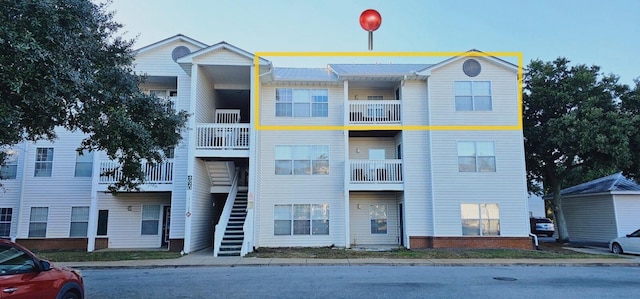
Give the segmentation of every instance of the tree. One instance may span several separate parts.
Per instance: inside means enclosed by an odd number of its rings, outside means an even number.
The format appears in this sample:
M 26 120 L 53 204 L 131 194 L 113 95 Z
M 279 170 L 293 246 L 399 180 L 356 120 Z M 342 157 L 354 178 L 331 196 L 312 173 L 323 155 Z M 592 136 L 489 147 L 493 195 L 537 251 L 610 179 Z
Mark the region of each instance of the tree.
M 635 130 L 628 115 L 621 111 L 619 105 L 619 97 L 625 93 L 625 87 L 618 84 L 618 79 L 615 75 L 601 76 L 597 65 L 589 67 L 585 65 L 569 66 L 570 61 L 565 58 L 559 58 L 552 62 L 532 61 L 529 65 L 523 79 L 524 87 L 523 101 L 524 107 L 523 123 L 527 177 L 530 184 L 535 181 L 543 182 L 545 191 L 554 194 L 551 203 L 560 242 L 568 242 L 569 238 L 562 206 L 561 189 L 582 182 L 629 167 L 631 163 L 630 137 Z
M 136 189 L 145 179 L 139 163 L 144 159 L 157 162 L 163 161 L 162 150 L 177 144 L 181 137 L 180 131 L 185 127 L 187 115 L 184 111 L 176 112 L 167 101 L 142 93 L 139 88 L 143 78 L 133 73 L 132 63 L 134 58 L 133 41 L 122 38 L 116 34 L 122 26 L 112 20 L 113 14 L 106 10 L 106 4 L 95 4 L 88 0 L 0 0 L 0 93 L 0 146 L 11 146 L 26 140 L 31 141 L 56 138 L 55 128 L 59 127 L 88 134 L 79 146 L 78 151 L 85 149 L 106 152 L 109 157 L 122 163 L 123 178 L 109 189 Z M 5 154 L 0 150 L 0 162 L 4 163 Z
M 629 166 L 625 169 L 623 169 L 628 176 L 634 178 L 640 178 L 640 131 L 640 106 L 640 78 L 635 80 L 635 86 L 626 92 L 621 97 L 621 102 L 622 112 L 626 114 L 630 119 L 632 127 L 637 129 L 634 134 L 630 134 L 630 146 L 632 158 Z

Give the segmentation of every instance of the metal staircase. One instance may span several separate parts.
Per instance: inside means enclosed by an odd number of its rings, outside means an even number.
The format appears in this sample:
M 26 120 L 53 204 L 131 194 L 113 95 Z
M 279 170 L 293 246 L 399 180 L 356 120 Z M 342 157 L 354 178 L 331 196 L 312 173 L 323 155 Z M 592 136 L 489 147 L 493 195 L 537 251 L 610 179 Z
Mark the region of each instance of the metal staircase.
M 244 240 L 244 233 L 243 228 L 247 212 L 247 187 L 238 187 L 238 189 L 223 237 L 217 256 L 240 256 L 243 242 Z

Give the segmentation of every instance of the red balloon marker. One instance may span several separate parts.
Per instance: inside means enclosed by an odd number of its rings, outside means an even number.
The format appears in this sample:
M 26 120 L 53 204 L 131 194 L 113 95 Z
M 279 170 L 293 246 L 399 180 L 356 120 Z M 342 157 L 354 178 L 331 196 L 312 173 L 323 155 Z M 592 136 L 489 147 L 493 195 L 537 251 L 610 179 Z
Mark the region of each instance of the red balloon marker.
M 359 19 L 361 27 L 369 33 L 369 50 L 373 50 L 373 31 L 377 30 L 380 26 L 382 21 L 381 16 L 376 10 L 370 9 L 366 9 L 368 10 L 363 11 Z

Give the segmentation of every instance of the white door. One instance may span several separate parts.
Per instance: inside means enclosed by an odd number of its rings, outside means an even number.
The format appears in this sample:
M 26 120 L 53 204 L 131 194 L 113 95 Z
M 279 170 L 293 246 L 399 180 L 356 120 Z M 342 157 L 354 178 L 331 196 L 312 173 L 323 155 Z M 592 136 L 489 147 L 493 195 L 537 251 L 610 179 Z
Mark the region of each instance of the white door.
M 637 230 L 628 236 L 626 240 L 627 245 L 627 249 L 625 249 L 623 244 L 623 250 L 626 252 L 640 254 L 640 230 Z

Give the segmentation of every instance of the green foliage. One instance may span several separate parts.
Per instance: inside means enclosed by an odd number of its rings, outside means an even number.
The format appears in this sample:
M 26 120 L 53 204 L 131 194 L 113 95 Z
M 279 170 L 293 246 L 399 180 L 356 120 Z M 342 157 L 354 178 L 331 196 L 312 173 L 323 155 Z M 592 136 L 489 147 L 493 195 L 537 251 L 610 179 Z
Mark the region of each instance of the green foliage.
M 80 131 L 90 135 L 79 146 L 79 150 L 85 149 L 105 151 L 110 158 L 119 160 L 123 165 L 123 178 L 110 189 L 135 189 L 144 179 L 140 166 L 140 160 L 162 161 L 161 149 L 176 145 L 180 139 L 180 130 L 184 128 L 187 117 L 186 112 L 175 112 L 166 101 L 141 93 L 138 87 L 143 79 L 132 72 L 133 53 L 131 40 L 125 40 L 115 34 L 122 26 L 112 20 L 112 13 L 106 11 L 106 4 L 95 4 L 88 0 L 0 0 L 0 103 L 0 145 L 11 146 L 26 140 L 56 139 L 55 129 L 61 127 L 74 131 Z
M 561 189 L 630 168 L 637 164 L 637 147 L 633 148 L 634 142 L 639 142 L 637 112 L 632 112 L 631 104 L 620 101 L 630 96 L 628 87 L 618 84 L 618 79 L 615 75 L 602 76 L 599 67 L 582 65 L 570 66 L 570 61 L 565 58 L 559 58 L 552 62 L 543 62 L 537 59 L 531 62 L 524 77 L 523 114 L 527 175 L 530 186 L 534 182 L 544 182 L 544 193 L 554 193 L 551 203 L 554 213 L 560 241 L 569 241 L 562 209 L 562 198 L 559 193 Z

